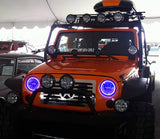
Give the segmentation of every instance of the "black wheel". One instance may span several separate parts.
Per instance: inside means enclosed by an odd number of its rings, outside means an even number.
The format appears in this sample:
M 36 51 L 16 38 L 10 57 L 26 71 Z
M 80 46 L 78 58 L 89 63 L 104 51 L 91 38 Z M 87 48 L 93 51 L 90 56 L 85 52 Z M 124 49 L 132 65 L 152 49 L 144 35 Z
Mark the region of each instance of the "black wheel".
M 20 126 L 21 124 L 19 115 L 18 117 L 18 112 L 17 114 L 16 110 L 13 109 L 13 107 L 6 105 L 4 105 L 1 112 L 2 112 L 1 115 L 2 124 L 1 131 L 1 136 L 0 138 L 3 139 L 20 139 L 22 131 L 21 133 L 21 130 Z
M 155 127 L 154 126 L 155 118 L 155 114 L 154 107 L 150 104 L 143 102 L 139 102 L 132 105 L 131 110 L 135 113 L 131 116 L 133 117 L 132 120 L 128 121 L 129 122 L 124 123 L 118 128 L 117 133 L 116 139 L 154 139 L 154 131 Z
M 0 119 L 2 122 L 1 130 L 0 139 L 28 139 L 26 138 L 31 139 L 32 137 L 30 133 L 30 131 L 29 133 L 27 128 L 25 131 L 25 125 L 23 125 L 24 122 L 22 121 L 22 117 L 20 113 L 13 105 L 6 104 L 2 107 L 1 114 L 1 119 Z

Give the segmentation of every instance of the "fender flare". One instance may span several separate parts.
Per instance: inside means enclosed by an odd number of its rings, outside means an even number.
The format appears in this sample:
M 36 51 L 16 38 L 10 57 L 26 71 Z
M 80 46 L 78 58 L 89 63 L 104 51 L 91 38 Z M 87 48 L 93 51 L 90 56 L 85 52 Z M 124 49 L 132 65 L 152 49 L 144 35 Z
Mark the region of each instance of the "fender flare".
M 146 93 L 148 93 L 148 91 L 150 84 L 150 78 L 133 78 L 135 79 L 131 79 L 124 82 L 124 84 L 122 92 L 122 98 L 129 100 L 135 98 L 142 96 Z
M 2 104 L 2 105 L 6 103 L 6 101 L 5 97 L 0 97 L 0 104 Z

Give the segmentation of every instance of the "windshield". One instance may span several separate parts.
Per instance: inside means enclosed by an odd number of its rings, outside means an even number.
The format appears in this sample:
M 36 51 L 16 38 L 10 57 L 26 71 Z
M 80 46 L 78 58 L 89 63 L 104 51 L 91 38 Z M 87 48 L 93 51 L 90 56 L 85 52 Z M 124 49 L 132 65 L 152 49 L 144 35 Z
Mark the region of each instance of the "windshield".
M 133 32 L 125 31 L 88 31 L 86 32 L 82 31 L 78 32 L 77 31 L 73 32 L 64 32 L 59 34 L 58 41 L 56 44 L 57 49 L 58 47 L 58 52 L 61 54 L 67 54 L 71 52 L 73 50 L 77 50 L 78 52 L 78 54 L 92 54 L 96 52 L 97 50 L 102 51 L 108 54 L 113 55 L 128 55 L 128 50 L 130 46 L 135 45 L 134 33 Z
M 38 65 L 42 63 L 42 60 L 41 60 L 34 58 L 26 58 L 24 59 L 18 59 L 17 64 L 17 75 L 24 73 L 26 73 Z
M 0 59 L 0 76 L 12 76 L 14 73 L 14 67 L 15 63 L 14 65 L 15 61 L 14 59 Z

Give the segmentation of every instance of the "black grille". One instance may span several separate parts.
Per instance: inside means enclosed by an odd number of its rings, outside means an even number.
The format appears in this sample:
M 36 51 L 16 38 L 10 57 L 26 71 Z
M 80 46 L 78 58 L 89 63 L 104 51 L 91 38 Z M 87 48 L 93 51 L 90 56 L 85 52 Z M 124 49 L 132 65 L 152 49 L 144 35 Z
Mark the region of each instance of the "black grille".
M 87 107 L 88 105 L 88 98 L 93 102 L 91 103 L 95 104 L 95 90 L 94 83 L 86 82 L 82 82 L 83 81 L 79 82 L 75 82 L 74 86 L 72 90 L 65 90 L 61 88 L 59 82 L 56 82 L 55 86 L 48 92 L 41 92 L 41 103 L 44 104 L 61 105 L 76 106 L 80 106 Z M 91 82 L 93 82 L 92 80 Z

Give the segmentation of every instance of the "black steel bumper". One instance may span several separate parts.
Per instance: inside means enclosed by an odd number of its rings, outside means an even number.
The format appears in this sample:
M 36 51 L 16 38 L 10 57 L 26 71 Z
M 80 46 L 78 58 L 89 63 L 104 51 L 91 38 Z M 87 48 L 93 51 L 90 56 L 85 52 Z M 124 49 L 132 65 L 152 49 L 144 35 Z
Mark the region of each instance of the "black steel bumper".
M 103 135 L 107 133 L 107 135 L 113 137 L 115 133 L 116 128 L 121 124 L 125 123 L 128 121 L 132 120 L 133 116 L 132 113 L 126 111 L 125 113 L 120 113 L 113 111 L 106 111 L 93 113 L 69 111 L 63 111 L 33 107 L 28 107 L 28 105 L 23 104 L 21 105 L 17 105 L 17 110 L 18 108 L 21 114 L 22 120 L 24 123 L 25 127 L 29 128 L 36 133 L 46 135 L 57 136 L 73 138 L 84 138 L 83 134 L 84 135 L 88 137 L 92 136 L 105 136 Z
M 93 113 L 85 112 L 81 112 L 56 110 L 33 107 L 32 108 L 28 107 L 25 107 L 25 109 L 21 110 L 24 120 L 28 120 L 42 122 L 58 124 L 62 124 L 81 125 L 85 125 L 96 126 L 107 125 L 114 126 L 121 123 L 132 119 L 133 114 L 131 112 L 127 112 L 121 113 L 113 111 L 106 111 Z

